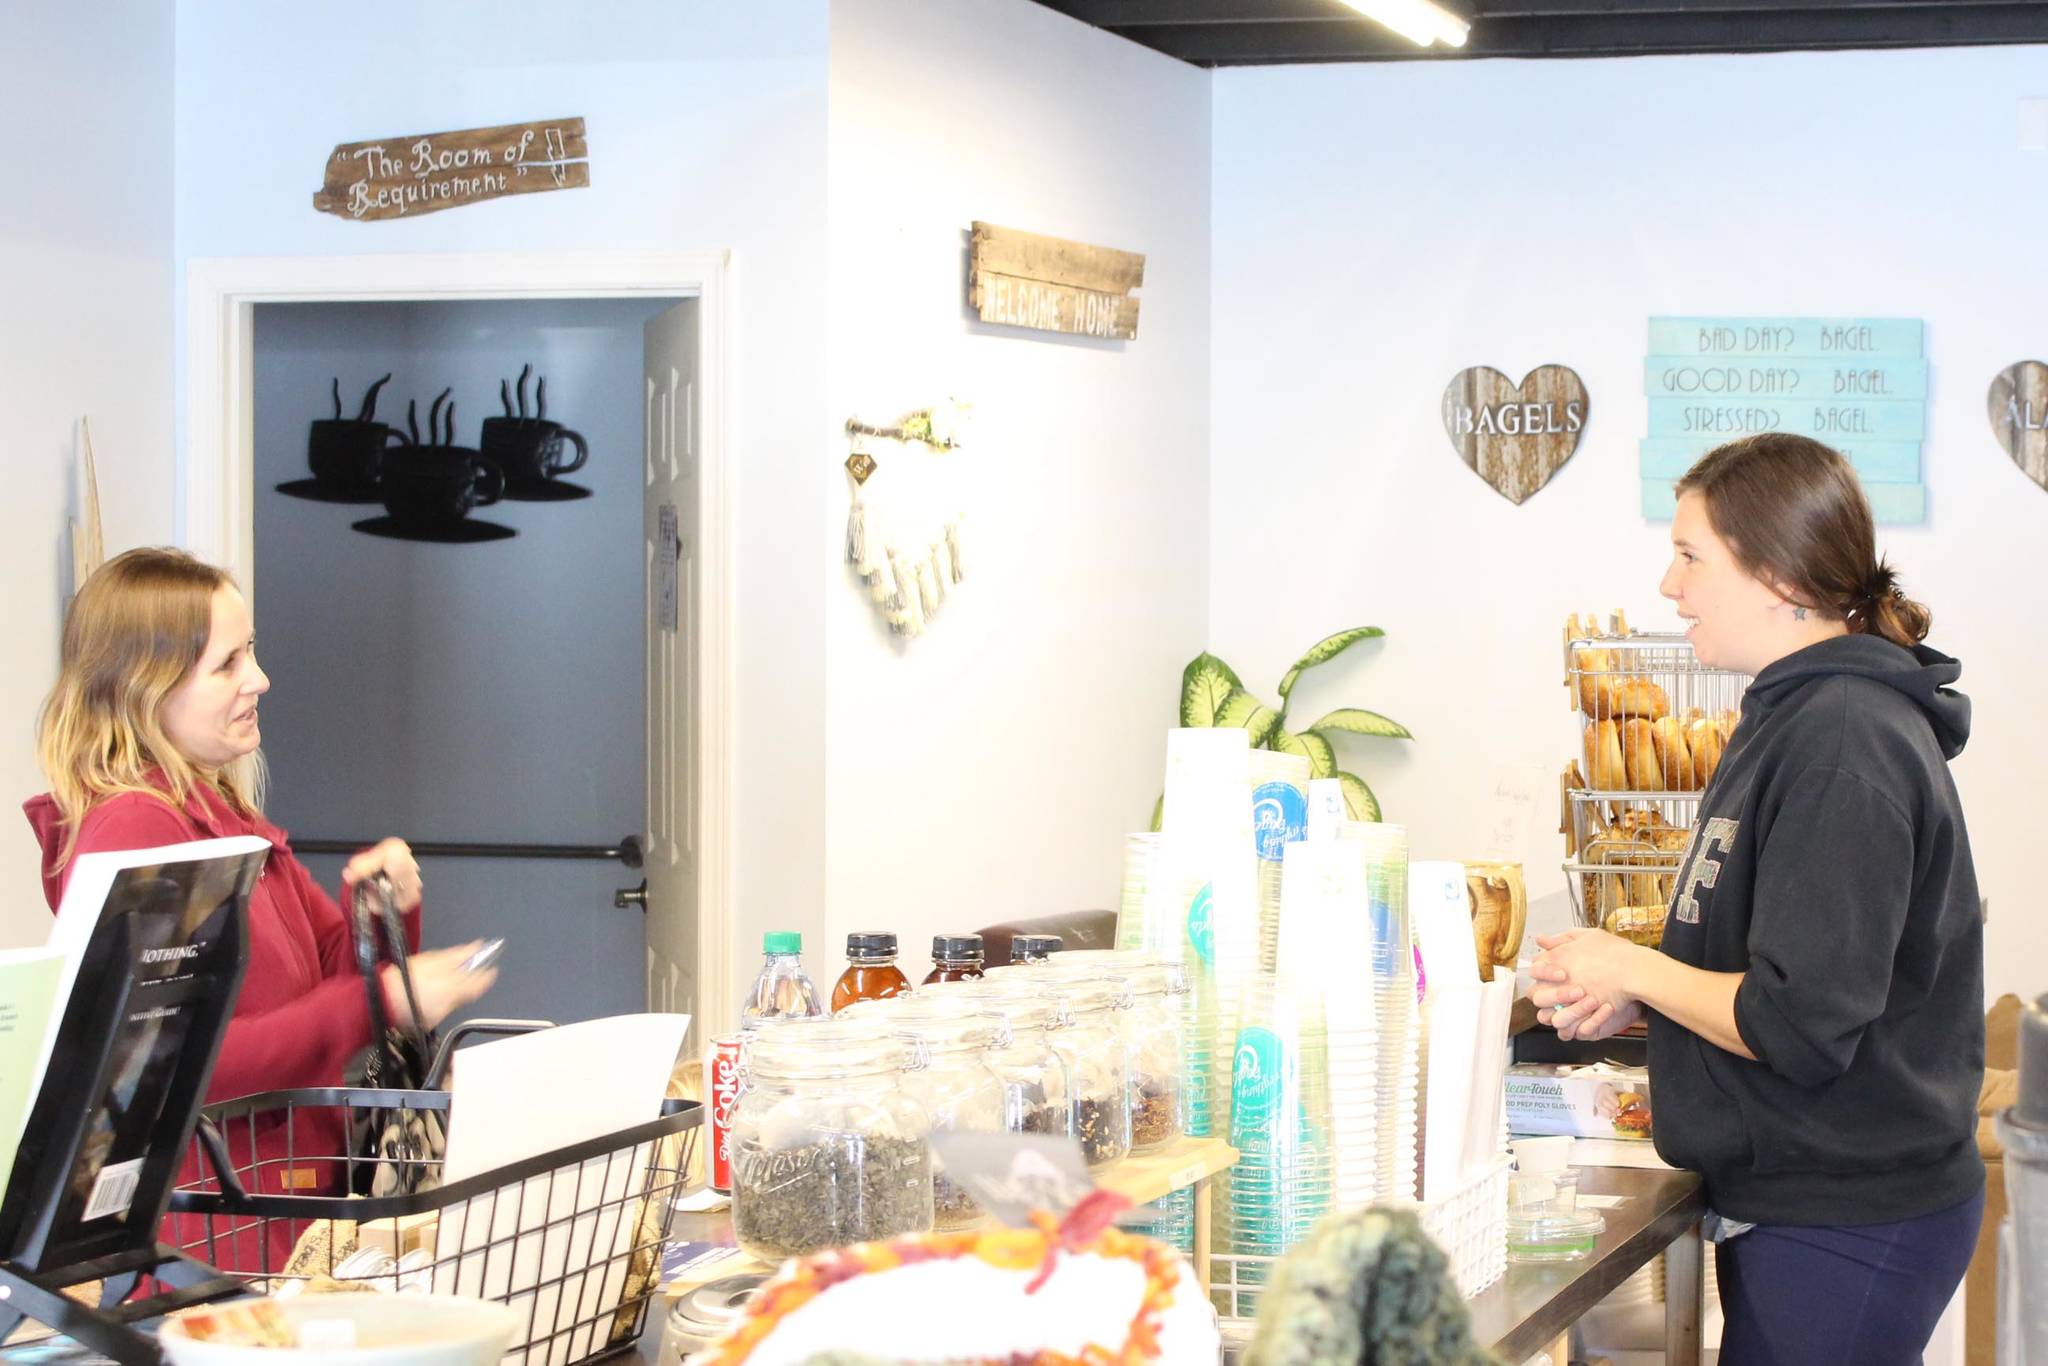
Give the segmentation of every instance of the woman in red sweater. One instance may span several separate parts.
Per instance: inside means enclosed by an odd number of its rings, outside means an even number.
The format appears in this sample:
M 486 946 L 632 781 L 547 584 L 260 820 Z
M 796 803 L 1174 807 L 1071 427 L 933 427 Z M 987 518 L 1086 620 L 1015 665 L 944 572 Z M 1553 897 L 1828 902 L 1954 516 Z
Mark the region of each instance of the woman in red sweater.
M 345 1068 L 371 1041 L 370 1011 L 346 916 L 291 852 L 285 833 L 263 817 L 258 702 L 270 682 L 256 662 L 250 609 L 227 574 L 178 550 L 141 548 L 112 559 L 81 586 L 65 618 L 58 679 L 39 720 L 37 753 L 51 790 L 24 807 L 43 848 L 45 895 L 55 909 L 77 854 L 241 835 L 258 835 L 273 846 L 248 908 L 249 964 L 208 1092 L 208 1102 L 276 1089 L 341 1085 Z M 293 1124 L 230 1125 L 230 1149 L 237 1169 L 258 1165 L 256 1190 L 303 1195 L 344 1193 L 340 1163 L 305 1160 L 348 1152 L 346 1120 L 338 1110 L 298 1111 Z M 460 971 L 474 944 L 414 954 L 408 960 L 423 1023 L 430 1028 L 489 989 L 495 974 Z M 406 843 L 388 839 L 352 858 L 341 875 L 344 901 L 357 884 L 381 874 L 389 879 L 416 951 L 422 878 Z M 281 1220 L 265 1245 L 200 1247 L 196 1255 L 236 1270 L 278 1269 L 292 1242 Z M 409 1017 L 394 969 L 385 968 L 385 1003 L 393 1020 Z M 188 1244 L 206 1232 L 174 1217 L 163 1240 Z

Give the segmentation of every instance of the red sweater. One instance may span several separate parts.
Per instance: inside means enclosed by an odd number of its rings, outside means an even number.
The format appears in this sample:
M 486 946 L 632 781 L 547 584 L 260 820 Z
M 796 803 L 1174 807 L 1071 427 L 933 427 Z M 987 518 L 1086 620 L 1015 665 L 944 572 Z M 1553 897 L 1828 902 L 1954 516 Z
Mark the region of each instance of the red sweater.
M 270 1090 L 341 1085 L 345 1068 L 371 1041 L 366 989 L 354 960 L 349 922 L 335 901 L 319 888 L 289 848 L 285 832 L 261 817 L 240 815 L 211 787 L 198 787 L 181 809 L 141 792 L 116 794 L 90 809 L 83 819 L 76 854 L 145 848 L 210 838 L 256 835 L 273 846 L 249 903 L 249 964 L 206 1098 L 210 1103 Z M 231 1157 L 248 1185 L 251 1166 L 259 1168 L 252 1191 L 341 1195 L 342 1169 L 333 1163 L 306 1163 L 306 1157 L 335 1157 L 347 1151 L 346 1123 L 338 1110 L 298 1111 L 288 1131 L 280 1118 L 251 1127 L 244 1121 L 227 1126 Z M 72 865 L 54 867 L 64 835 L 54 800 L 43 794 L 23 807 L 42 845 L 45 892 L 53 911 L 58 905 Z M 255 1248 L 236 1251 L 217 1245 L 194 1254 L 229 1269 L 257 1270 Z M 160 1237 L 176 1246 L 205 1236 L 201 1221 L 172 1216 Z M 267 1241 L 274 1268 L 294 1235 L 280 1223 Z M 405 917 L 410 947 L 417 951 L 420 915 L 416 909 Z

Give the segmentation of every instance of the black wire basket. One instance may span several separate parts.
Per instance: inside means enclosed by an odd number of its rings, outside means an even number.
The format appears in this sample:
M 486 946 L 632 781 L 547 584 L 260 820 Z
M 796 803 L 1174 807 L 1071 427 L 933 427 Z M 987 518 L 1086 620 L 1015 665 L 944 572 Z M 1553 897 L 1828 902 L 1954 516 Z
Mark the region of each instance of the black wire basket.
M 355 1133 L 355 1119 L 372 1108 L 446 1112 L 450 1093 L 339 1087 L 273 1091 L 207 1107 L 196 1141 L 206 1161 L 189 1163 L 160 1233 L 163 1242 L 270 1293 L 294 1293 L 290 1286 L 336 1281 L 387 1291 L 459 1294 L 503 1302 L 524 1316 L 524 1329 L 505 1359 L 509 1366 L 572 1366 L 633 1348 L 644 1326 L 647 1304 L 660 1279 L 662 1242 L 693 1154 L 702 1108 L 694 1101 L 668 1100 L 659 1119 L 457 1182 L 438 1186 L 439 1159 L 417 1162 L 416 1180 L 432 1187 L 409 1194 L 365 1198 L 288 1192 L 295 1187 L 348 1191 L 364 1158 L 334 1148 L 333 1135 Z M 258 1153 L 260 1136 L 273 1155 L 235 1164 L 228 1152 Z

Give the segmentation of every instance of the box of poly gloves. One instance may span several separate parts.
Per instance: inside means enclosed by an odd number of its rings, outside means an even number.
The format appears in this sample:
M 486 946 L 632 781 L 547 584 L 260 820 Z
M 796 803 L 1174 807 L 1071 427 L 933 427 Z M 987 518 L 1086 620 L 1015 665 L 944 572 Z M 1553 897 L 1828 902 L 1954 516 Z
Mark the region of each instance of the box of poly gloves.
M 1569 1135 L 1580 1137 L 1649 1140 L 1653 1134 L 1648 1070 L 1602 1063 L 1591 1065 L 1525 1064 L 1509 1066 L 1505 1078 L 1505 1111 L 1509 1129 L 1515 1135 Z

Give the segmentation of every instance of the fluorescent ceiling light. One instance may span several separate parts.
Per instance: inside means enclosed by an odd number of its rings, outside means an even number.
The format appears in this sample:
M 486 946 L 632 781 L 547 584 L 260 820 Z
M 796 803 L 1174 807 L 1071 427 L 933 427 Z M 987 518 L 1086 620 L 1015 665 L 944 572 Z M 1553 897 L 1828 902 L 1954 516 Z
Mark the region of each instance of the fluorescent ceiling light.
M 1450 47 L 1461 47 L 1465 45 L 1470 26 L 1469 21 L 1433 0 L 1343 0 L 1349 6 L 1420 46 L 1440 42 Z

